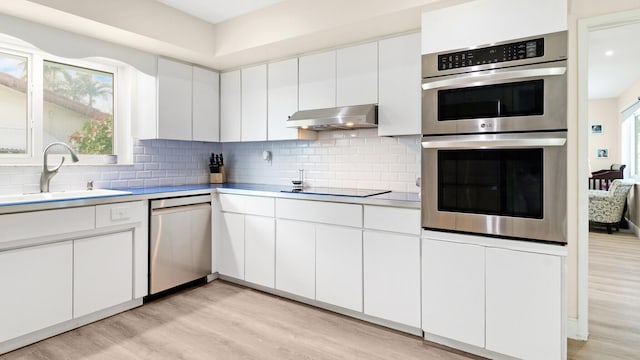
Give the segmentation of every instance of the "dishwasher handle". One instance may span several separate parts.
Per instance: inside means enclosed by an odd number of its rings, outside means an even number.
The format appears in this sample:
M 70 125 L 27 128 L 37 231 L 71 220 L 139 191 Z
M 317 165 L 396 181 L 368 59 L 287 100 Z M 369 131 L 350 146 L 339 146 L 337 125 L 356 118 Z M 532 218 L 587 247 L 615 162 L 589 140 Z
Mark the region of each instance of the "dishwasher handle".
M 210 194 L 205 195 L 187 196 L 154 200 L 151 201 L 151 210 L 176 207 L 180 207 L 188 205 L 203 204 L 210 204 L 212 199 Z
M 197 204 L 169 207 L 153 209 L 151 212 L 151 217 L 157 216 L 174 213 L 190 211 L 205 210 L 209 210 L 210 212 L 211 207 L 211 203 L 201 203 Z

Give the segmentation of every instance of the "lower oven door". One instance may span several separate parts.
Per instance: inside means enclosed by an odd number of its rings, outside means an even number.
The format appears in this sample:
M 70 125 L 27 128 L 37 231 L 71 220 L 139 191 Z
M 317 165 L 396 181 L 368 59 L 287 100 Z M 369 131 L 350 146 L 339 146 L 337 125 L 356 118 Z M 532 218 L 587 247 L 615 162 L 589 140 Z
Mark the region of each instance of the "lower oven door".
M 554 132 L 438 136 L 424 136 L 422 143 L 422 227 L 429 229 L 473 233 L 512 238 L 566 243 L 566 131 Z

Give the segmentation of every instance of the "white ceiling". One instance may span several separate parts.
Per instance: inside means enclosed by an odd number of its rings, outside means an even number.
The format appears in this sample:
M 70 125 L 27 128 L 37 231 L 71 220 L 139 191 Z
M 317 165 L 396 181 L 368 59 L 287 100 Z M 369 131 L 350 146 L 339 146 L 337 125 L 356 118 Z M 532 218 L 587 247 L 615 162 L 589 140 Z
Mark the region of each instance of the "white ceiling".
M 623 92 L 640 79 L 640 33 L 640 23 L 636 23 L 589 32 L 588 84 L 588 95 L 590 99 L 613 98 L 619 97 Z M 606 51 L 614 51 L 612 56 L 605 56 Z
M 283 0 L 156 0 L 164 4 L 214 24 L 235 17 L 266 7 L 282 1 Z

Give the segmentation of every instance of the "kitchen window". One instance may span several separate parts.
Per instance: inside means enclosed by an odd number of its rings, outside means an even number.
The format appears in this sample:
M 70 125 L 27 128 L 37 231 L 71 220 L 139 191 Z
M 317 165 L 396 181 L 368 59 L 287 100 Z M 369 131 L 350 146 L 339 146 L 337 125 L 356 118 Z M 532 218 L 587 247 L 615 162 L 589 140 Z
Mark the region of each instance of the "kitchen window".
M 67 143 L 80 155 L 81 163 L 86 164 L 104 163 L 104 155 L 121 154 L 123 149 L 118 149 L 115 129 L 118 125 L 116 106 L 116 96 L 118 76 L 118 65 L 107 60 L 90 61 L 60 58 L 29 49 L 0 48 L 0 164 L 39 164 L 42 160 L 42 151 L 50 143 L 59 141 Z

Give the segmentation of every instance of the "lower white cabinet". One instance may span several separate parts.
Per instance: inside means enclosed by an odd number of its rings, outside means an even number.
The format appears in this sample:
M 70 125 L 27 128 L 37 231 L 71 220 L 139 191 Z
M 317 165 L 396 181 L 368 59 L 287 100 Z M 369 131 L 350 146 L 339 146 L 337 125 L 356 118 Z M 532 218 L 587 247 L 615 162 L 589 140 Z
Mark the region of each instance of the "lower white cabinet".
M 316 247 L 316 300 L 356 311 L 362 311 L 362 229 L 323 225 L 315 225 Z
M 275 284 L 275 222 L 274 218 L 246 215 L 244 223 L 245 227 L 244 231 L 245 235 L 245 280 L 260 285 L 273 288 Z
M 133 299 L 133 234 L 130 230 L 123 232 L 75 240 L 73 246 L 73 283 L 74 287 L 73 298 L 74 317 L 79 317 L 129 301 Z
M 73 286 L 72 282 L 73 256 L 73 246 L 71 240 L 53 244 L 0 252 L 0 343 L 68 320 L 72 319 L 72 302 Z
M 562 323 L 564 319 L 561 309 L 562 289 L 561 275 L 562 269 L 562 262 L 559 256 L 491 248 L 486 249 L 486 349 L 523 359 L 560 359 L 563 352 L 563 334 Z
M 566 337 L 564 326 L 566 315 L 563 311 L 563 257 L 559 249 L 538 244 L 513 245 L 509 241 L 491 239 L 485 244 L 480 243 L 482 239 L 474 236 L 473 243 L 469 243 L 432 239 L 422 239 L 422 309 L 423 313 L 422 326 L 426 339 L 433 339 L 433 335 L 475 346 L 478 354 L 491 357 L 501 354 L 511 358 L 539 360 L 548 359 L 562 359 L 566 352 Z
M 244 222 L 245 216 L 241 214 L 231 213 L 222 213 L 219 232 L 220 236 L 219 238 L 218 265 L 218 270 L 220 274 L 240 279 L 244 279 L 245 275 L 244 271 L 245 263 L 245 231 Z
M 422 328 L 425 332 L 455 340 L 479 347 L 484 347 L 485 335 L 485 248 L 481 246 L 441 241 L 423 239 L 422 246 Z
M 316 265 L 315 258 L 315 224 L 297 221 L 278 219 L 276 225 L 276 289 L 280 290 L 311 299 L 315 299 L 315 269 Z
M 364 281 L 364 313 L 369 315 L 418 328 L 420 327 L 421 292 L 420 273 L 420 238 L 416 236 L 410 236 L 384 232 L 366 230 L 363 235 Z

